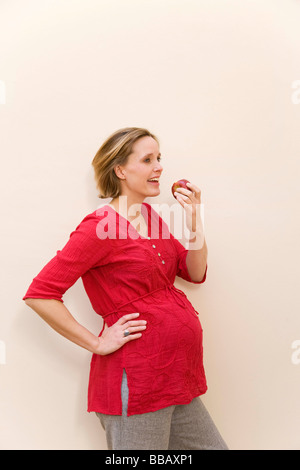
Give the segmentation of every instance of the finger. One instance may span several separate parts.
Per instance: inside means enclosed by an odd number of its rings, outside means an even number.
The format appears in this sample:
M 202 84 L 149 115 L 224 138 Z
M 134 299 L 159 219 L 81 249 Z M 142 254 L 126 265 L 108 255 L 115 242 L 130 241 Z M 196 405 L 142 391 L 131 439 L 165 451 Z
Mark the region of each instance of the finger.
M 177 202 L 184 208 L 186 204 L 182 197 L 183 196 L 175 193 L 174 194 L 176 197 Z
M 139 313 L 135 312 L 136 313 L 127 314 L 121 317 L 116 323 L 121 324 L 119 325 L 124 325 L 124 324 L 132 319 L 137 318 L 139 315 Z
M 198 202 L 196 201 L 200 200 L 201 194 L 201 192 L 198 192 L 183 188 L 179 188 L 174 192 L 175 197 L 178 195 L 182 196 L 187 197 L 189 198 L 191 202 Z M 187 202 L 187 199 L 183 199 L 186 200 Z
M 192 190 L 181 187 L 178 187 L 175 192 L 175 194 L 177 193 L 182 194 L 188 196 L 193 194 Z
M 131 320 L 127 322 L 122 325 L 123 328 L 124 326 L 124 329 L 127 329 L 128 327 L 141 326 L 146 324 L 148 322 L 145 320 Z
M 193 202 L 192 198 L 193 198 L 192 192 L 189 196 L 182 194 L 180 194 L 176 192 L 174 193 L 176 197 L 176 198 L 179 202 L 182 201 L 184 203 L 191 203 Z
M 146 322 L 144 321 L 143 323 L 137 324 L 126 326 L 126 328 L 122 331 L 126 331 L 127 330 L 131 332 L 129 333 L 133 332 L 143 329 L 147 328 L 146 327 Z
M 177 196 L 182 197 L 184 199 L 189 199 L 193 196 L 192 192 L 189 192 L 189 194 L 178 193 L 177 190 L 174 194 Z
M 184 189 L 185 188 L 178 188 L 174 194 L 176 196 L 177 194 L 181 194 L 179 195 L 182 196 L 184 201 L 189 202 L 187 198 L 186 200 L 184 197 L 188 197 L 191 203 L 201 203 L 201 192 L 199 188 L 195 186 L 193 186 L 193 189 L 196 189 L 192 191 Z M 179 189 L 183 192 L 179 193 Z
M 142 336 L 142 333 L 137 333 L 133 334 L 128 335 L 130 336 L 124 337 L 124 341 L 125 343 L 139 338 Z
M 201 191 L 199 187 L 194 184 L 190 183 L 187 183 L 187 186 L 193 191 L 193 195 L 194 195 L 196 199 L 201 200 Z
M 191 187 L 191 190 L 197 194 L 200 194 L 201 192 L 200 188 L 195 185 L 191 183 L 187 183 L 187 185 L 190 189 Z

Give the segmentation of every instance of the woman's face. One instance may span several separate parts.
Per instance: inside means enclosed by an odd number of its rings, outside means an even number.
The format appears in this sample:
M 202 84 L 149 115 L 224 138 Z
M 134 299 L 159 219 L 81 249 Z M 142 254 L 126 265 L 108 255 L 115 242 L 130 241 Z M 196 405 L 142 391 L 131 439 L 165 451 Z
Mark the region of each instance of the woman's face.
M 153 197 L 160 194 L 159 179 L 163 170 L 160 162 L 161 158 L 158 144 L 155 139 L 149 136 L 145 136 L 136 141 L 133 147 L 132 152 L 129 156 L 126 164 L 116 170 L 117 175 L 121 180 L 121 196 L 126 195 L 139 202 L 148 197 Z

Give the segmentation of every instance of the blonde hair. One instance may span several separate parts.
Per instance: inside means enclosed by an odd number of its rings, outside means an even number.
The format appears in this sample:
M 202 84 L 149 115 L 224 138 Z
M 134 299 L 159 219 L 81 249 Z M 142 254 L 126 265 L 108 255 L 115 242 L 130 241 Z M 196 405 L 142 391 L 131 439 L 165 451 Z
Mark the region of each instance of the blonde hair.
M 100 147 L 92 161 L 92 165 L 94 169 L 96 185 L 99 192 L 98 198 L 117 198 L 120 194 L 121 188 L 120 181 L 115 172 L 114 168 L 118 165 L 125 165 L 132 150 L 134 143 L 139 139 L 146 136 L 149 136 L 153 138 L 159 143 L 158 138 L 147 130 L 147 129 L 135 127 L 127 127 L 118 130 L 108 137 Z

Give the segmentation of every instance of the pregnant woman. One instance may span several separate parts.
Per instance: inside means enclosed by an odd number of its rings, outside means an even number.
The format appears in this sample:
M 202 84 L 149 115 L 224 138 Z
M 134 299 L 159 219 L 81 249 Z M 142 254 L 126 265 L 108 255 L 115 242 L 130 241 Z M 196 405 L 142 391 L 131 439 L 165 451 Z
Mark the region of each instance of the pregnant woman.
M 203 366 L 202 329 L 197 313 L 183 292 L 173 286 L 176 275 L 197 285 L 205 282 L 207 266 L 207 249 L 198 212 L 201 201 L 201 191 L 193 184 L 177 190 L 175 196 L 184 211 L 187 229 L 194 235 L 187 250 L 169 231 L 167 225 L 150 204 L 144 202 L 145 198 L 159 196 L 162 170 L 158 138 L 145 129 L 132 127 L 118 130 L 105 140 L 93 159 L 96 184 L 102 198 L 111 198 L 111 202 L 88 214 L 71 234 L 67 243 L 44 267 L 32 281 L 23 300 L 53 328 L 62 335 L 92 353 L 88 394 L 88 411 L 96 413 L 106 433 L 107 445 L 109 450 L 140 449 L 159 450 L 228 449 L 200 399 L 207 389 L 205 374 Z M 98 337 L 77 322 L 62 300 L 63 295 L 80 277 L 93 308 L 103 319 L 103 329 Z

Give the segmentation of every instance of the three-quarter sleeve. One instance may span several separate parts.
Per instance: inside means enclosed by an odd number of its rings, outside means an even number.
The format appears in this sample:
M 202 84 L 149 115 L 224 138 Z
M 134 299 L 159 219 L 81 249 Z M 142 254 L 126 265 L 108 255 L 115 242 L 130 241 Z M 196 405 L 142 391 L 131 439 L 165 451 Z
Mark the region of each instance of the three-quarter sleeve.
M 205 272 L 203 277 L 201 281 L 193 281 L 190 276 L 187 268 L 186 259 L 188 252 L 188 251 L 171 233 L 171 237 L 172 241 L 177 253 L 177 271 L 176 275 L 181 278 L 187 281 L 195 284 L 199 284 L 204 283 L 206 279 L 207 269 L 207 264 L 206 267 Z
M 94 212 L 85 217 L 75 230 L 70 234 L 68 242 L 62 249 L 57 251 L 55 256 L 49 261 L 32 281 L 25 295 L 22 300 L 29 298 L 55 299 L 63 302 L 62 298 L 65 292 L 86 272 L 95 266 L 100 265 L 104 255 L 103 241 L 97 235 L 97 225 L 99 222 L 99 218 Z

